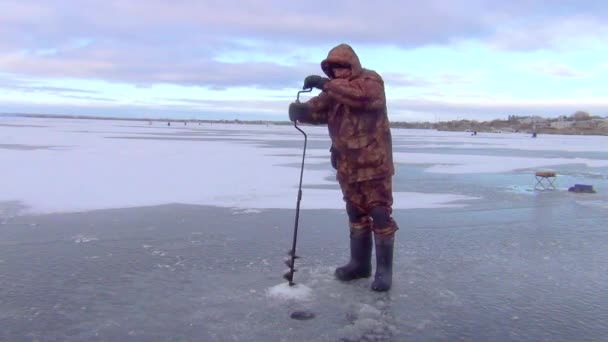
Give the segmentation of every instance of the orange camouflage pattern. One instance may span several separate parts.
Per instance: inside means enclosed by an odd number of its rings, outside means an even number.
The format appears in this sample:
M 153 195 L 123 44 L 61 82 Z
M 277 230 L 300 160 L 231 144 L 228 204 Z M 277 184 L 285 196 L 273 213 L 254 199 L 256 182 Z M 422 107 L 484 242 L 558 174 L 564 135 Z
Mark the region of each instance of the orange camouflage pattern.
M 343 195 L 343 199 L 356 207 L 363 215 L 358 222 L 349 221 L 350 230 L 362 230 L 371 229 L 375 233 L 381 235 L 389 235 L 394 233 L 398 228 L 396 222 L 391 218 L 388 226 L 384 227 L 380 227 L 374 224 L 368 215 L 371 209 L 378 206 L 386 208 L 389 215 L 392 213 L 393 195 L 392 197 L 392 176 L 353 183 L 341 183 L 341 188 Z
M 341 44 L 330 50 L 326 59 L 321 63 L 321 67 L 330 80 L 325 84 L 321 93 L 305 103 L 309 105 L 308 115 L 300 121 L 313 124 L 327 124 L 329 133 L 332 143 L 332 156 L 337 172 L 337 178 L 341 185 L 392 176 L 394 172 L 392 153 L 392 141 L 387 111 L 383 78 L 374 71 L 362 68 L 358 57 L 352 48 L 346 44 Z M 350 66 L 351 76 L 347 78 L 334 78 L 331 67 L 332 63 Z

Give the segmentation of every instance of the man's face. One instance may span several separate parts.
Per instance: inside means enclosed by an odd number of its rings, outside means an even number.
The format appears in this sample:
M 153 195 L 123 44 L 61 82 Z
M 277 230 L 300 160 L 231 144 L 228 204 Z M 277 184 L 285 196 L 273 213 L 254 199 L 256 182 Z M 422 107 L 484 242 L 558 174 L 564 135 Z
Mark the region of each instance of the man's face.
M 351 76 L 351 70 L 350 66 L 344 65 L 332 65 L 332 71 L 335 78 L 347 78 Z

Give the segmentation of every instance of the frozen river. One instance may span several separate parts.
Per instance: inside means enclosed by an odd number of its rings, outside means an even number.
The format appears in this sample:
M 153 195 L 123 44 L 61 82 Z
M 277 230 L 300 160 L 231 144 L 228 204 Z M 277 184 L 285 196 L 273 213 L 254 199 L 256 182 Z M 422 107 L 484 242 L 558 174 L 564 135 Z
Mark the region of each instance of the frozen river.
M 603 340 L 608 334 L 608 253 L 605 248 L 608 243 L 608 137 L 540 136 L 536 139 L 520 134 L 470 134 L 412 130 L 393 130 L 396 167 L 394 215 L 401 228 L 397 233 L 393 287 L 389 294 L 369 291 L 370 279 L 343 284 L 333 279 L 333 269 L 348 259 L 348 229 L 339 191 L 328 158 L 329 143 L 323 127 L 305 127 L 310 136 L 300 220 L 296 283 L 311 290 L 308 295 L 285 299 L 271 291 L 281 286 L 285 255 L 291 244 L 302 143 L 302 136 L 290 126 L 208 125 L 82 120 L 0 118 L 0 177 L 3 181 L 0 205 L 0 340 L 15 341 L 119 341 L 182 340 L 211 341 L 402 341 L 406 340 L 545 341 Z M 556 191 L 533 191 L 535 170 L 553 170 L 558 174 Z M 597 194 L 573 194 L 566 189 L 577 183 L 594 185 Z M 313 312 L 316 318 L 305 321 L 292 320 L 289 315 L 298 309 Z

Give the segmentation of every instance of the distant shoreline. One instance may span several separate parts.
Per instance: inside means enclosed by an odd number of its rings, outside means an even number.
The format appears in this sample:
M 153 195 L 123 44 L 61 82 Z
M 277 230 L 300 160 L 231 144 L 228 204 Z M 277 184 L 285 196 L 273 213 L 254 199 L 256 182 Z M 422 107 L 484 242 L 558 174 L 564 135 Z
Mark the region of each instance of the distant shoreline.
M 579 129 L 571 127 L 569 128 L 557 129 L 546 127 L 535 129 L 530 128 L 522 129 L 503 125 L 499 128 L 492 127 L 491 123 L 501 120 L 495 120 L 488 122 L 482 122 L 463 120 L 454 120 L 435 123 L 423 122 L 409 122 L 391 121 L 391 128 L 408 129 L 427 129 L 441 131 L 463 132 L 478 133 L 520 133 L 531 134 L 534 132 L 541 134 L 574 135 L 589 135 L 608 136 L 608 129 Z M 122 117 L 100 116 L 76 115 L 37 114 L 27 113 L 0 113 L 0 117 L 15 117 L 38 118 L 63 119 L 74 119 L 118 121 L 166 122 L 187 123 L 220 123 L 225 124 L 280 125 L 292 125 L 290 121 L 259 120 L 223 119 L 187 119 L 153 118 L 136 118 Z M 470 122 L 469 127 L 465 127 L 457 125 L 463 121 Z

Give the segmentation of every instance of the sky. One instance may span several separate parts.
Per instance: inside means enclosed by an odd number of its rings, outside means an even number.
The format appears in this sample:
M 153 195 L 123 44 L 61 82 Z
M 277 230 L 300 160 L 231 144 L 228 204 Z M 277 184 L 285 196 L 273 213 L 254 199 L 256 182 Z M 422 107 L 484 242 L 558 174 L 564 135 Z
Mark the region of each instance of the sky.
M 364 67 L 379 72 L 385 81 L 389 119 L 393 121 L 436 121 L 460 119 L 482 120 L 505 119 L 510 115 L 555 117 L 583 110 L 601 116 L 608 116 L 608 59 L 608 1 L 461 0 L 394 1 L 314 0 L 300 2 L 277 0 L 171 0 L 125 1 L 1 0 L 0 5 L 0 113 L 32 113 L 185 119 L 287 120 L 287 109 L 307 75 L 322 73 L 319 65 L 332 47 L 345 42 L 354 48 Z

